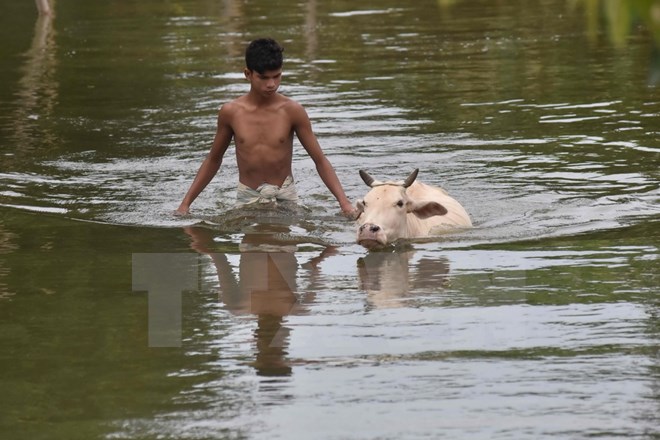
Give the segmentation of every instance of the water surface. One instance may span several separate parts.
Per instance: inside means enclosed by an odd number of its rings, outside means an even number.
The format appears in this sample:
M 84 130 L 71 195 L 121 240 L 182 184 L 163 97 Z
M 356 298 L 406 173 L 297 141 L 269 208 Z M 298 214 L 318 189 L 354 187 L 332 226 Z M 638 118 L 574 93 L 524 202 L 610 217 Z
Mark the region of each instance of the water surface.
M 37 18 L 32 3 L 6 5 L 2 18 L 3 62 L 0 68 L 0 344 L 0 432 L 3 438 L 186 438 L 374 438 L 654 438 L 660 435 L 660 371 L 658 361 L 660 142 L 660 3 L 546 0 L 535 2 L 444 1 L 292 2 L 200 1 L 111 3 L 57 2 L 55 19 Z M 354 244 L 354 225 L 343 217 L 301 146 L 295 145 L 294 172 L 305 207 L 298 211 L 237 211 L 232 208 L 238 171 L 230 148 L 219 175 L 194 204 L 191 218 L 172 216 L 211 143 L 218 106 L 248 90 L 242 75 L 244 46 L 253 38 L 271 34 L 286 47 L 282 92 L 305 104 L 320 141 L 352 201 L 367 190 L 356 172 L 361 167 L 377 178 L 400 178 L 419 166 L 421 180 L 445 187 L 471 214 L 475 229 L 372 253 Z

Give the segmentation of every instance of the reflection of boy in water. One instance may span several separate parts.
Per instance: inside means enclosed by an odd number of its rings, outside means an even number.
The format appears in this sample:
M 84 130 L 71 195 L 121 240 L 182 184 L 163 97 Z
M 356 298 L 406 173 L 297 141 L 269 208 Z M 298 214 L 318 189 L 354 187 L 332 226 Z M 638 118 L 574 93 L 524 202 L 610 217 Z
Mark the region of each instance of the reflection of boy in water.
M 299 103 L 278 93 L 282 74 L 283 48 L 273 39 L 259 39 L 250 43 L 246 51 L 245 77 L 250 83 L 250 89 L 248 93 L 222 106 L 218 115 L 217 130 L 210 152 L 202 164 L 191 186 L 177 210 L 181 214 L 188 213 L 191 204 L 214 177 L 220 168 L 224 156 L 233 138 L 236 146 L 236 156 L 239 174 L 239 202 L 269 202 L 278 200 L 297 201 L 292 173 L 293 139 L 294 133 L 315 164 L 320 177 L 339 203 L 343 213 L 353 216 L 355 210 L 347 198 L 332 166 L 324 154 L 315 136 L 307 113 Z
M 238 280 L 225 253 L 214 253 L 209 247 L 214 242 L 211 231 L 202 227 L 185 227 L 184 231 L 192 238 L 191 247 L 199 253 L 208 254 L 212 259 L 218 275 L 222 300 L 228 310 L 235 314 L 253 314 L 258 316 L 257 327 L 254 332 L 257 346 L 256 358 L 253 365 L 261 375 L 289 375 L 292 369 L 286 359 L 287 353 L 289 329 L 283 325 L 285 316 L 305 312 L 296 294 L 298 262 L 295 254 L 296 246 L 277 237 L 290 231 L 286 225 L 257 225 L 255 229 L 245 234 L 239 246 L 240 252 Z M 311 268 L 311 274 L 314 279 L 316 267 L 322 260 L 337 251 L 332 247 L 327 247 L 315 258 L 304 266 Z M 313 295 L 305 295 L 305 302 L 312 300 Z

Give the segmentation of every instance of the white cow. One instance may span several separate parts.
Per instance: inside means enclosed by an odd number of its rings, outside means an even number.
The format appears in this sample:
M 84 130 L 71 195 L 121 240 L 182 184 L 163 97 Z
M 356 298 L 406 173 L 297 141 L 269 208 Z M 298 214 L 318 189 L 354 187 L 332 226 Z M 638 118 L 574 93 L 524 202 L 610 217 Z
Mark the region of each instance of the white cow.
M 360 176 L 371 189 L 365 197 L 357 203 L 358 213 L 358 220 L 357 242 L 367 248 L 386 246 L 399 239 L 408 239 L 424 237 L 457 228 L 471 228 L 472 224 L 469 215 L 462 206 L 443 189 L 415 181 L 419 170 L 415 169 L 404 181 L 377 181 L 364 171 L 360 169 Z

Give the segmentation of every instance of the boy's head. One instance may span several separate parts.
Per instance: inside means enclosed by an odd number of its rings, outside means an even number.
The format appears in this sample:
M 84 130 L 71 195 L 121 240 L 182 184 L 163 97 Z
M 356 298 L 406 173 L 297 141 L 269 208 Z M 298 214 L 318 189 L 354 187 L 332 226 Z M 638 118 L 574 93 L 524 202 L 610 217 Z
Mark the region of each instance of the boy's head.
M 247 69 L 262 74 L 267 71 L 271 71 L 281 69 L 283 62 L 283 53 L 284 49 L 274 40 L 270 38 L 261 38 L 255 40 L 250 43 L 246 50 L 245 57 L 246 65 Z

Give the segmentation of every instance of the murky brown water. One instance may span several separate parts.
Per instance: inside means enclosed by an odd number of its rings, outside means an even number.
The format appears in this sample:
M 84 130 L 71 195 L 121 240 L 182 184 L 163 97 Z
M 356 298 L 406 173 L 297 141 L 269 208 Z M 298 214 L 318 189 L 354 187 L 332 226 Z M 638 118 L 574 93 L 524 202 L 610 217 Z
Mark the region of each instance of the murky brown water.
M 7 2 L 0 20 L 3 43 L 0 85 L 0 438 L 332 439 L 497 438 L 654 438 L 660 434 L 660 370 L 658 352 L 660 208 L 660 2 L 534 1 L 359 2 L 157 1 L 95 3 L 57 0 L 55 20 L 37 19 L 32 2 Z M 367 190 L 356 171 L 365 167 L 373 176 L 399 178 L 419 166 L 421 180 L 443 186 L 466 206 L 476 227 L 470 231 L 371 254 L 353 243 L 355 226 L 344 219 L 301 148 L 296 148 L 294 170 L 305 209 L 299 212 L 246 212 L 232 210 L 237 173 L 231 150 L 219 175 L 195 204 L 192 219 L 172 216 L 210 144 L 218 105 L 247 91 L 241 74 L 244 44 L 262 35 L 272 35 L 286 46 L 285 76 L 281 91 L 306 105 L 320 141 L 353 201 Z

